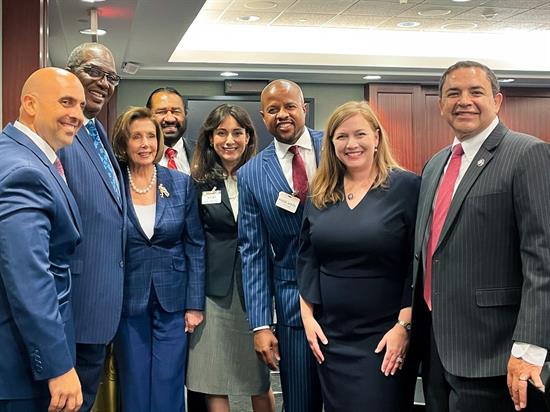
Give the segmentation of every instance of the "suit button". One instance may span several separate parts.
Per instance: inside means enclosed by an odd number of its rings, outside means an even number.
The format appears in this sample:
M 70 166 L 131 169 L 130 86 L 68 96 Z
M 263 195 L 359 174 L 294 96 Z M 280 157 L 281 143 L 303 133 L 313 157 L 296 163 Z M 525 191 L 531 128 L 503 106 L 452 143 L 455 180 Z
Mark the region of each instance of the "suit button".
M 124 266 L 124 261 L 121 260 L 119 263 L 119 265 L 122 269 Z
M 419 255 L 417 252 L 414 256 L 414 257 L 417 261 L 419 259 Z

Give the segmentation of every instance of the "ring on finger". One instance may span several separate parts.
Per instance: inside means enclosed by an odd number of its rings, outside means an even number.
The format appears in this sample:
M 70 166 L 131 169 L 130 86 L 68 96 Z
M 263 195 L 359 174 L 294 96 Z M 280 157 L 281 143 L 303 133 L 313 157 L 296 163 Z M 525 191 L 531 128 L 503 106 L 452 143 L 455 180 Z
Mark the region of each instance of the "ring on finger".
M 529 378 L 524 376 L 520 376 L 519 379 L 519 381 L 526 381 L 524 382 L 528 381 Z
M 404 361 L 405 360 L 401 357 L 397 357 L 396 362 L 399 363 L 403 363 Z

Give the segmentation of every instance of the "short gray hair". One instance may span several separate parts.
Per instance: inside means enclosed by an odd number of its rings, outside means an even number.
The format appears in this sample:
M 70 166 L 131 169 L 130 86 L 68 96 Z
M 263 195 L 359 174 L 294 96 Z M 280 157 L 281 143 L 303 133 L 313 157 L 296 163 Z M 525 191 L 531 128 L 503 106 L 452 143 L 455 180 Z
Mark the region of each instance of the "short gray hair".
M 106 51 L 112 58 L 112 52 L 105 46 L 99 43 L 90 42 L 86 42 L 79 45 L 74 48 L 70 54 L 66 66 L 68 69 L 72 69 L 81 66 L 85 58 L 85 53 L 90 49 L 100 49 Z

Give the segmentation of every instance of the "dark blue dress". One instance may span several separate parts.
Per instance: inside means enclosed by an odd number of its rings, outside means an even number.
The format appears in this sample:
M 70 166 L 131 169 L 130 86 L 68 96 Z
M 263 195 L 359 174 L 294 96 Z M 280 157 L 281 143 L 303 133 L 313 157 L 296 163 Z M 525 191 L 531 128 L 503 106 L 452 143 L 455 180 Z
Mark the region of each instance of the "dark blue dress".
M 374 350 L 385 333 L 395 325 L 400 310 L 411 305 L 412 291 L 411 286 L 414 230 L 420 178 L 408 171 L 392 171 L 385 187 L 371 189 L 353 210 L 344 200 L 320 210 L 310 204 L 305 211 L 302 229 L 298 262 L 298 282 L 301 296 L 315 305 L 314 313 L 329 342 L 326 346 L 321 345 L 326 361 L 318 367 L 326 411 L 399 411 L 404 374 L 399 371 L 393 376 L 387 377 L 380 371 L 384 353 L 375 354 Z

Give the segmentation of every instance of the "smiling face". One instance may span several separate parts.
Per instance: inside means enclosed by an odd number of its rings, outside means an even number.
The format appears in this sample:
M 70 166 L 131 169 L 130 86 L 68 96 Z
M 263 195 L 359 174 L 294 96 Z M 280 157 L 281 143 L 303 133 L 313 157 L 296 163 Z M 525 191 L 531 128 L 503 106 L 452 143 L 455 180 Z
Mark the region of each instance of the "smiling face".
M 155 124 L 149 118 L 144 118 L 140 119 L 136 119 L 131 122 L 129 128 L 129 134 L 126 152 L 129 165 L 132 169 L 138 167 L 146 167 L 154 163 L 157 153 L 158 147 L 158 143 Z
M 379 131 L 373 129 L 372 125 L 360 114 L 355 114 L 342 122 L 335 130 L 332 139 L 336 156 L 342 163 L 347 170 L 362 171 L 370 170 L 374 162 L 374 154 L 379 142 Z
M 184 135 L 186 128 L 186 116 L 184 103 L 181 97 L 174 93 L 163 91 L 154 94 L 151 99 L 151 111 L 155 119 L 160 125 L 163 131 L 166 145 L 171 147 Z
M 279 142 L 287 144 L 294 144 L 304 132 L 306 113 L 306 107 L 301 90 L 296 84 L 286 81 L 275 81 L 266 87 L 262 93 L 261 98 L 261 114 L 266 127 L 268 130 Z
M 440 101 L 441 114 L 448 122 L 459 140 L 465 140 L 479 133 L 488 127 L 498 114 L 502 100 L 502 96 L 499 92 L 493 97 L 491 83 L 484 70 L 478 67 L 467 67 L 457 69 L 449 73 L 443 85 Z
M 223 167 L 230 174 L 241 159 L 249 141 L 249 137 L 245 129 L 236 120 L 233 116 L 229 115 L 223 120 L 213 132 L 210 142 L 214 150 L 219 157 Z
M 83 66 L 92 66 L 106 73 L 116 74 L 115 64 L 111 53 L 104 49 L 99 47 L 91 47 L 83 51 L 83 58 L 79 66 L 71 69 L 77 75 L 85 90 L 86 96 L 86 106 L 84 112 L 87 118 L 93 118 L 100 112 L 105 104 L 108 103 L 114 92 L 115 86 L 109 82 L 105 76 L 98 78 L 94 78 L 84 71 Z

